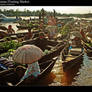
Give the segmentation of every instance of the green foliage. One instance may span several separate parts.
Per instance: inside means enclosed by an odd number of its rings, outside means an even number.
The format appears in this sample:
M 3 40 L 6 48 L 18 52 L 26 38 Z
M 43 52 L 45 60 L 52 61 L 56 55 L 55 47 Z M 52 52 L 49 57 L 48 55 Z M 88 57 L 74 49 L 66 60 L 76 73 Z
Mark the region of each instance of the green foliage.
M 4 42 L 3 45 L 5 49 L 17 49 L 17 47 L 22 46 L 20 44 L 12 40 L 10 41 Z
M 51 52 L 48 51 L 50 50 L 45 49 L 44 52 L 45 55 Z
M 87 43 L 85 44 L 89 47 L 92 47 L 92 43 Z
M 10 49 L 13 50 L 17 49 L 18 47 L 22 46 L 22 44 L 18 42 L 11 40 L 12 41 L 8 41 L 2 42 L 0 44 L 0 50 L 7 51 Z
M 71 29 L 69 24 L 66 24 L 62 29 L 61 34 L 64 35 L 68 35 L 66 34 L 70 32 L 70 28 Z
M 0 57 L 4 57 L 7 58 L 11 55 L 10 54 L 9 52 L 5 52 L 5 53 L 0 54 Z
M 60 16 L 71 17 L 79 17 L 83 18 L 81 17 L 89 18 L 87 17 L 92 17 L 92 13 L 82 14 L 63 14 L 65 13 L 62 14 L 58 12 L 57 13 L 54 9 L 53 13 L 52 11 L 47 11 L 42 8 L 41 10 L 32 11 L 25 9 L 23 10 L 25 11 L 21 11 L 17 9 L 15 10 L 11 9 L 7 10 L 6 9 L 2 10 L 0 8 L 0 13 L 2 13 L 7 16 L 39 16 L 39 14 L 43 12 L 43 14 L 51 15 L 51 14 L 56 16 Z
M 30 22 L 28 25 L 28 27 L 32 27 L 34 25 Z
M 61 33 L 62 29 L 61 27 L 58 27 L 58 33 Z

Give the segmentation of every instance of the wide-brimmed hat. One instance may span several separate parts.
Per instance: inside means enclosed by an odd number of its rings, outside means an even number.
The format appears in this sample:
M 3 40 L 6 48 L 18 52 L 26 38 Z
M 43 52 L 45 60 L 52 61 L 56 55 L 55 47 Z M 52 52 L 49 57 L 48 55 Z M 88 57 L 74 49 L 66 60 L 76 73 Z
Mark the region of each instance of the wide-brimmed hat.
M 30 64 L 37 61 L 38 60 L 44 55 L 43 51 L 38 47 L 34 45 L 26 45 L 19 47 L 15 52 L 13 56 L 13 60 L 18 63 L 25 64 Z

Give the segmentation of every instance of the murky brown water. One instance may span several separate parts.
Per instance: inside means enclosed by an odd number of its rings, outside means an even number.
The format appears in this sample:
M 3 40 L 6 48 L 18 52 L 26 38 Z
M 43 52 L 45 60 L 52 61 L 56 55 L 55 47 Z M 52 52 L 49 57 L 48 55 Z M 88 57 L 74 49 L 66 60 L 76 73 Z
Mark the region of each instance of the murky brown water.
M 67 72 L 63 72 L 62 65 L 62 61 L 58 60 L 57 61 L 54 66 L 50 74 L 45 78 L 39 82 L 39 86 L 71 86 L 71 85 L 74 80 L 73 79 L 76 75 L 78 71 L 80 68 L 80 64 L 77 65 L 68 71 Z M 19 30 L 19 32 L 16 26 L 17 25 L 19 24 L 17 23 L 2 23 L 2 25 L 6 26 L 8 29 L 8 25 L 12 25 L 14 30 L 17 32 L 15 33 L 27 32 L 27 30 Z
M 62 61 L 58 60 L 57 60 L 50 74 L 42 80 L 40 81 L 39 81 L 38 85 L 41 86 L 71 86 L 71 85 L 74 80 L 73 79 L 76 75 L 80 67 L 80 64 L 76 65 L 76 67 L 74 67 L 68 71 L 67 72 L 63 72 L 62 63 Z

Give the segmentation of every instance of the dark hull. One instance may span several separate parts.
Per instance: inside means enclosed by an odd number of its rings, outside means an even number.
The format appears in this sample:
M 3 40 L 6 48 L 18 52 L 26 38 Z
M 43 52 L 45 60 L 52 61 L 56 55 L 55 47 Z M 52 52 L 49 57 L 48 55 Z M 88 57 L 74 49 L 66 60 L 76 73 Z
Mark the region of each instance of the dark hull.
M 2 31 L 0 31 L 0 39 L 6 37 L 7 37 L 8 34 L 6 32 Z
M 26 27 L 28 26 L 20 26 L 16 25 L 16 26 L 19 30 L 24 29 L 34 28 L 38 28 L 38 26 Z
M 45 67 L 45 68 L 37 78 L 34 78 L 34 77 L 32 78 L 30 77 L 24 81 L 17 84 L 16 86 L 40 86 L 38 85 L 40 80 L 44 79 L 47 75 L 49 75 L 50 72 L 50 73 L 56 61 L 57 60 L 49 62 L 46 65 L 44 64 L 43 66 L 39 66 L 44 68 Z M 46 66 L 48 66 L 46 67 Z M 44 65 L 45 65 L 45 66 Z
M 66 56 L 68 53 L 68 46 L 64 48 L 61 53 L 62 63 L 64 73 L 65 72 L 74 67 L 78 64 L 81 64 L 83 59 L 83 52 L 82 52 L 79 54 L 73 59 L 67 62 L 64 61 L 66 57 Z
M 4 26 L 0 26 L 0 29 L 3 30 L 9 30 Z
M 83 42 L 83 46 L 85 49 L 85 51 L 89 57 L 92 57 L 92 47 L 89 47 L 88 44 L 87 46 L 85 42 Z
M 17 68 L 15 72 L 15 69 L 6 70 L 1 72 L 0 73 L 0 85 L 2 85 L 6 86 L 7 85 L 8 87 L 7 83 L 10 82 L 14 85 L 12 86 L 32 86 L 32 85 L 37 83 L 40 79 L 43 79 L 43 77 L 47 76 L 51 71 L 56 61 L 56 59 L 54 60 L 50 60 L 46 62 L 42 63 L 40 63 L 41 73 L 37 78 L 35 78 L 31 76 L 23 81 L 21 82 L 19 82 L 20 79 L 23 75 L 26 69 L 22 69 L 20 73 L 20 70 L 18 69 L 17 71 Z M 20 76 L 17 75 L 20 74 Z
M 21 26 L 17 26 L 17 25 L 15 26 L 19 29 L 27 29 L 31 27 Z
M 74 67 L 78 64 L 81 64 L 83 59 L 83 53 L 82 53 L 74 59 L 69 61 L 66 63 L 67 62 L 63 63 L 62 62 L 63 69 L 64 71 L 68 71 L 70 69 Z
M 56 57 L 60 55 L 60 53 L 66 45 L 67 44 L 60 45 L 59 47 L 59 43 L 58 45 L 56 45 L 52 52 L 42 57 L 39 61 L 41 63 L 44 61 L 45 62 L 51 59 L 52 58 Z

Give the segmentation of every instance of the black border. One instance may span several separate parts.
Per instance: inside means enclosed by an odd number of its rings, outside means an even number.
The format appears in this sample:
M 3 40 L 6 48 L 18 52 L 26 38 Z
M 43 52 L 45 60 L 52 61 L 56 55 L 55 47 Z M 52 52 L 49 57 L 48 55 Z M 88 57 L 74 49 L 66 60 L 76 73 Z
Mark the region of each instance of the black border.
M 22 3 L 11 5 L 6 5 L 8 4 L 2 6 L 91 6 L 92 6 L 92 1 L 90 0 L 91 1 L 87 0 L 26 0 L 29 1 L 29 3 Z M 1 1 L 9 1 L 7 0 L 0 0 Z M 19 1 L 21 0 L 17 0 L 15 1 Z M 15 0 L 10 0 L 13 1 Z M 3 5 L 0 5 L 1 6 Z M 24 1 L 25 1 L 25 0 L 24 0 Z
M 30 3 L 24 4 L 16 4 L 13 6 L 92 6 L 92 1 L 86 0 L 59 0 L 61 1 L 57 0 L 56 1 L 54 0 L 30 0 Z M 33 89 L 28 91 L 31 91 L 31 92 L 35 90 L 35 88 L 38 88 L 36 90 L 37 92 L 39 88 L 40 89 L 43 91 L 47 91 L 48 90 L 44 90 L 43 88 L 48 89 L 46 88 L 51 89 L 49 91 L 53 92 L 54 90 L 52 90 L 53 88 L 55 89 L 59 88 L 58 89 L 62 89 L 58 91 L 63 91 L 62 90 L 63 88 L 64 92 L 67 90 L 68 90 L 68 92 L 69 92 L 69 90 L 69 89 L 74 88 L 73 91 L 76 91 L 74 90 L 78 91 L 78 89 L 81 90 L 78 88 L 83 88 L 83 89 L 87 88 L 91 88 L 89 86 L 87 87 L 88 86 L 84 87 L 83 86 L 81 87 L 77 87 L 69 86 L 71 87 L 67 86 L 68 87 L 64 86 L 63 87 L 61 86 L 57 87 L 53 86 L 55 87 L 50 86 L 52 87 L 38 87 L 40 88 L 36 87 L 27 87 L 28 88 Z M 24 90 L 23 87 L 13 87 L 12 88 L 22 88 L 23 89 L 22 92 Z M 7 88 L 11 88 L 11 87 L 5 87 Z M 20 90 L 18 89 L 20 91 L 22 90 L 20 89 Z M 12 91 L 14 91 L 13 89 Z M 29 90 L 25 90 L 27 91 Z M 58 90 L 56 90 L 57 92 Z

